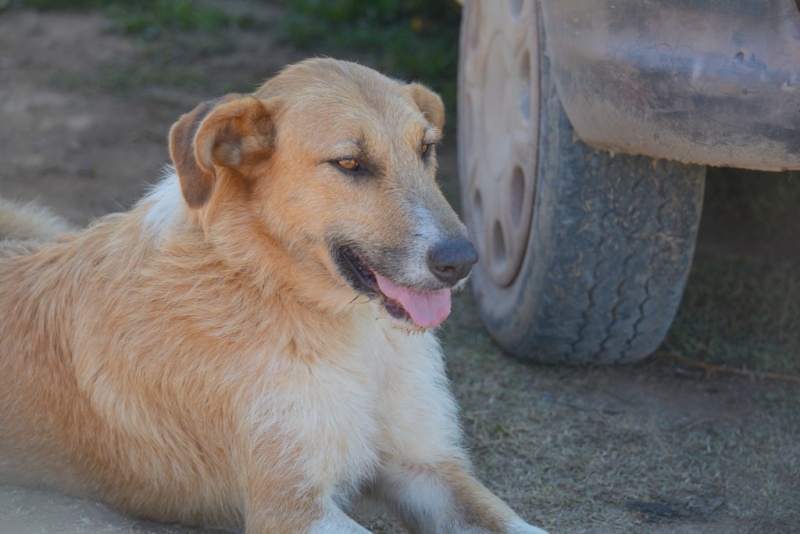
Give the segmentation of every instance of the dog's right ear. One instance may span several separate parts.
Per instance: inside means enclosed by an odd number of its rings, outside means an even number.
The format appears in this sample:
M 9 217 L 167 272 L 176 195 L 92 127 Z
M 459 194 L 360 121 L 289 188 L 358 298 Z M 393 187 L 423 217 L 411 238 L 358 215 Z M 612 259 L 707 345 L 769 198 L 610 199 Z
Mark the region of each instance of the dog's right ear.
M 170 130 L 169 145 L 170 154 L 180 180 L 183 196 L 190 207 L 196 209 L 205 205 L 212 196 L 219 171 L 226 169 L 232 170 L 242 179 L 248 179 L 248 170 L 256 163 L 270 157 L 274 146 L 275 130 L 272 115 L 266 105 L 255 97 L 232 94 L 222 98 L 202 103 L 192 111 L 180 117 Z

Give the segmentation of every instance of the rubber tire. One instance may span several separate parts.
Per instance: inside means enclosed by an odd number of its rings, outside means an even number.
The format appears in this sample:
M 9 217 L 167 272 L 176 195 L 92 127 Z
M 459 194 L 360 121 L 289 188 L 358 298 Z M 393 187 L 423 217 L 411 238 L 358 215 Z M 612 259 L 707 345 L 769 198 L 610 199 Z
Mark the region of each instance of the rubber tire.
M 613 364 L 639 361 L 654 352 L 665 337 L 677 311 L 691 265 L 702 206 L 706 167 L 595 150 L 576 139 L 559 99 L 546 54 L 540 54 L 540 124 L 536 186 L 531 229 L 525 257 L 516 279 L 507 287 L 497 286 L 478 262 L 471 278 L 481 317 L 493 338 L 509 353 L 520 359 L 562 364 Z M 471 205 L 467 193 L 461 195 L 465 218 L 469 225 Z M 465 189 L 465 164 L 460 157 L 462 193 Z M 491 238 L 472 231 L 473 239 Z M 540 51 L 546 45 L 541 38 Z

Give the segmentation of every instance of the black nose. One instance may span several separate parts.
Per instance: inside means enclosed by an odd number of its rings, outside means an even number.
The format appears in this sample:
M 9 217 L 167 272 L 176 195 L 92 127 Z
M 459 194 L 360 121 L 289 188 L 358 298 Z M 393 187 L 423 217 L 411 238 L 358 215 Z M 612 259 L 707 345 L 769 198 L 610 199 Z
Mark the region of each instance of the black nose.
M 471 242 L 465 239 L 456 239 L 442 242 L 432 247 L 427 254 L 427 262 L 430 270 L 441 281 L 451 285 L 466 277 L 470 273 L 472 266 L 478 259 L 478 254 Z

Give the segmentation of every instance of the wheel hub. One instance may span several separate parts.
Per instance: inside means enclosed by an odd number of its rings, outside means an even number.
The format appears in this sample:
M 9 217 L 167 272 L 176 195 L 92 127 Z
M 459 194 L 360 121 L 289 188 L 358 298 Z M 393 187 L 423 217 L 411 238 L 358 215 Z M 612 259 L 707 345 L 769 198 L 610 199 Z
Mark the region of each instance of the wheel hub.
M 466 216 L 479 250 L 482 266 L 497 285 L 504 287 L 514 282 L 525 256 L 533 212 L 538 144 L 539 64 L 537 14 L 534 0 L 513 0 L 501 2 L 471 2 L 466 9 L 462 48 L 459 103 L 460 169 Z

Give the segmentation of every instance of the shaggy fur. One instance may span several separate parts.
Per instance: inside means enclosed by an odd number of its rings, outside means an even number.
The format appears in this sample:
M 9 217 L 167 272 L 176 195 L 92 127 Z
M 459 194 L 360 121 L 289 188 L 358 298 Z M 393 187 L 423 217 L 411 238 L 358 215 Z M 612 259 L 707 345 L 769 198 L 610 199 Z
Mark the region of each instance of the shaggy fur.
M 350 500 L 366 494 L 384 501 L 413 532 L 538 533 L 473 478 L 462 446 L 456 406 L 448 388 L 441 352 L 431 329 L 447 315 L 450 289 L 461 287 L 475 258 L 465 230 L 435 184 L 435 147 L 445 115 L 439 97 L 418 84 L 404 85 L 353 63 L 316 59 L 290 66 L 251 95 L 231 95 L 202 105 L 180 118 L 169 134 L 174 170 L 129 212 L 105 217 L 88 228 L 45 245 L 9 245 L 0 265 L 0 482 L 47 487 L 109 503 L 127 513 L 163 521 L 246 529 L 246 533 L 367 532 L 344 512 Z M 23 224 L 31 212 L 7 203 L 0 204 L 0 225 Z M 34 217 L 43 226 L 26 237 L 50 238 L 63 230 L 56 221 Z
M 72 230 L 71 226 L 64 220 L 55 215 L 45 208 L 32 203 L 21 204 L 0 198 L 0 240 L 31 240 L 50 241 Z

